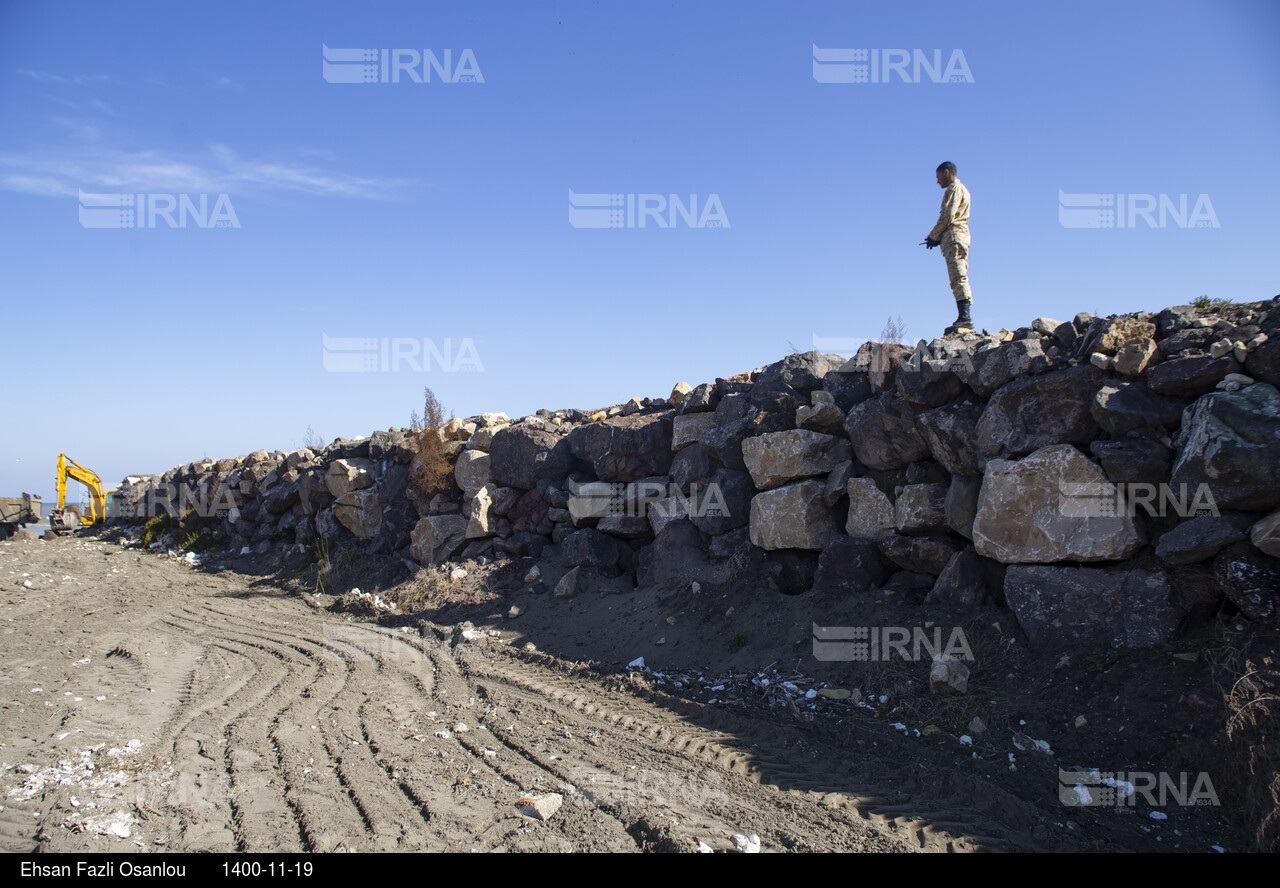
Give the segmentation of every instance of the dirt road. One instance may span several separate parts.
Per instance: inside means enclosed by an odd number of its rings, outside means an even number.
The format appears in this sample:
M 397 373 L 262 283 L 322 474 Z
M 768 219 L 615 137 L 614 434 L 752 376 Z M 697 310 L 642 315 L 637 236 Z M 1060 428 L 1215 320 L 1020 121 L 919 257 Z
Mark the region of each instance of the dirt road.
M 506 643 L 499 633 L 414 622 L 392 628 L 321 610 L 305 596 L 285 594 L 271 583 L 229 571 L 213 572 L 95 538 L 0 543 L 0 763 L 0 851 L 111 851 L 670 850 L 731 850 L 754 835 L 767 850 L 884 851 L 1072 848 L 1075 839 L 1024 803 L 979 779 L 914 763 L 911 750 L 888 727 L 826 729 L 799 723 L 787 713 L 733 711 L 663 693 L 640 676 L 600 671 Z

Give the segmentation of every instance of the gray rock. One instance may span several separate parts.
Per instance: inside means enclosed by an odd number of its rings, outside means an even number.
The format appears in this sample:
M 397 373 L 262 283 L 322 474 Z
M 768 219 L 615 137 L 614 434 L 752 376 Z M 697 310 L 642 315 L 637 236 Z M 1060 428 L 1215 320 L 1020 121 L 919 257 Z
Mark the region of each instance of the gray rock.
M 1247 523 L 1225 516 L 1201 516 L 1184 521 L 1160 537 L 1155 547 L 1156 555 L 1167 564 L 1176 565 L 1189 564 L 1207 560 L 1223 549 L 1246 538 Z
M 974 607 L 999 603 L 1003 594 L 1005 566 L 999 562 L 980 556 L 972 546 L 968 546 L 952 557 L 945 567 L 925 600 L 925 604 L 949 607 Z
M 677 452 L 697 442 L 705 432 L 715 424 L 715 414 L 707 412 L 696 413 L 684 414 L 674 417 L 672 449 Z
M 481 488 L 490 482 L 490 455 L 484 451 L 476 450 L 466 450 L 459 454 L 455 463 L 454 472 L 455 480 L 459 488 L 464 492 L 471 491 Z
M 929 533 L 946 529 L 946 515 L 945 504 L 948 485 L 932 483 L 906 485 L 899 494 L 894 505 L 894 522 L 897 529 L 903 533 L 910 534 Z
M 953 475 L 948 488 L 944 505 L 947 527 L 967 539 L 972 540 L 972 528 L 977 512 L 977 505 L 982 483 L 981 477 L 968 477 L 960 475 Z
M 527 490 L 535 488 L 539 480 L 559 481 L 569 473 L 572 457 L 568 440 L 551 432 L 520 426 L 510 426 L 500 430 L 494 435 L 490 448 L 490 475 L 499 485 Z
M 1184 614 L 1175 600 L 1167 572 L 1156 570 L 1109 570 L 1081 567 L 1014 565 L 1006 569 L 1004 595 L 1034 650 L 1051 650 L 1076 647 L 1093 648 L 1125 647 L 1144 648 L 1174 639 Z
M 1156 441 L 1133 437 L 1116 440 L 1091 442 L 1090 451 L 1100 461 L 1108 480 L 1117 483 L 1130 483 L 1161 484 L 1168 482 L 1172 468 L 1173 450 Z
M 1052 360 L 1044 353 L 1040 340 L 1015 340 L 974 354 L 974 372 L 967 382 L 980 397 L 987 398 L 998 389 L 1022 375 L 1046 372 L 1052 367 Z
M 760 493 L 752 499 L 750 509 L 750 535 L 752 544 L 764 549 L 796 549 L 821 550 L 836 531 L 833 510 L 825 504 L 823 497 L 825 484 L 821 481 L 807 480 Z
M 964 548 L 963 543 L 948 537 L 912 537 L 900 535 L 888 535 L 879 538 L 876 542 L 882 554 L 890 561 L 907 571 L 936 577 L 941 574 L 954 556 Z
M 593 528 L 585 528 L 577 531 L 567 537 L 561 545 L 561 554 L 564 561 L 568 565 L 610 569 L 616 569 L 618 562 L 618 544 L 613 538 Z
M 1104 384 L 1097 392 L 1090 407 L 1093 416 L 1101 426 L 1113 436 L 1122 436 L 1130 432 L 1148 429 L 1162 429 L 1177 426 L 1187 402 L 1181 398 L 1153 393 L 1142 381 L 1121 381 Z
M 857 405 L 848 414 L 845 427 L 858 460 L 872 469 L 895 469 L 929 456 L 930 450 L 916 424 L 914 416 L 908 403 L 895 394 L 886 393 Z
M 708 480 L 705 487 L 695 492 L 690 512 L 690 520 L 702 532 L 709 535 L 718 535 L 747 525 L 750 518 L 751 502 L 757 491 L 749 475 L 744 472 L 722 468 L 715 471 Z
M 1257 621 L 1270 621 L 1280 614 L 1280 561 L 1257 550 L 1246 543 L 1237 543 L 1220 553 L 1214 561 L 1214 576 L 1227 598 L 1235 604 L 1247 618 Z
M 437 515 L 424 518 L 418 521 L 411 533 L 410 551 L 414 559 L 424 566 L 442 562 L 461 548 L 465 542 L 468 520 L 460 515 Z
M 1280 512 L 1275 512 L 1253 525 L 1250 530 L 1250 538 L 1253 545 L 1266 554 L 1275 557 L 1280 557 Z
M 875 544 L 868 539 L 857 539 L 837 534 L 832 537 L 822 549 L 813 585 L 816 590 L 853 594 L 863 593 L 873 590 L 885 582 L 889 575 L 888 565 Z
M 711 569 L 710 559 L 703 548 L 704 538 L 694 525 L 686 519 L 678 519 L 668 523 L 649 546 L 642 548 L 635 554 L 636 576 L 637 584 L 642 587 L 672 583 L 682 583 L 706 579 Z
M 368 459 L 352 458 L 335 460 L 329 464 L 325 482 L 330 494 L 336 499 L 352 491 L 372 487 L 375 483 L 374 472 L 374 463 Z
M 691 392 L 685 395 L 680 408 L 681 414 L 692 414 L 712 411 L 718 400 L 715 391 L 715 386 L 710 383 L 703 383 L 693 388 Z
M 1085 444 L 1098 436 L 1100 426 L 1090 413 L 1090 403 L 1106 380 L 1106 374 L 1091 366 L 1083 365 L 1039 376 L 1019 378 L 1000 388 L 991 398 L 975 428 L 978 451 L 987 456 L 1018 456 L 1052 444 Z
M 1176 442 L 1178 453 L 1172 471 L 1171 484 L 1175 489 L 1184 483 L 1191 490 L 1202 484 L 1206 485 L 1212 500 L 1219 509 L 1268 510 L 1280 504 L 1280 446 L 1280 392 L 1271 385 L 1259 383 L 1235 393 L 1224 392 L 1202 396 L 1184 412 L 1181 431 Z
M 917 425 L 932 457 L 940 463 L 953 475 L 977 476 L 981 474 L 988 458 L 979 453 L 975 446 L 978 440 L 977 425 L 984 412 L 983 406 L 966 402 L 923 412 L 917 418 Z
M 596 474 L 602 481 L 623 482 L 638 480 L 647 476 L 666 474 L 672 462 L 673 430 L 673 412 L 666 411 L 659 413 L 638 413 L 616 417 L 575 429 L 568 437 L 572 455 L 591 463 Z
M 850 444 L 847 440 L 818 432 L 796 429 L 770 433 L 746 439 L 742 442 L 743 458 L 755 486 L 761 490 L 773 489 L 793 480 L 827 474 L 841 463 L 849 460 L 851 456 Z
M 1257 379 L 1268 383 L 1274 386 L 1280 387 L 1280 338 L 1271 338 L 1249 353 L 1245 364 L 1248 374 Z
M 381 524 L 382 507 L 376 489 L 372 488 L 366 488 L 351 491 L 335 499 L 331 507 L 334 515 L 355 537 L 362 539 L 369 539 L 377 535 Z
M 847 483 L 846 490 L 849 502 L 845 531 L 850 537 L 874 540 L 894 531 L 894 507 L 888 496 L 881 491 L 870 478 L 850 478 Z
M 1118 560 L 1128 557 L 1143 545 L 1145 539 L 1131 514 L 1113 514 L 1117 488 L 1107 480 L 1102 470 L 1071 445 L 1057 445 L 1040 449 L 1020 461 L 992 460 L 985 470 L 972 537 L 979 554 L 1007 563 Z

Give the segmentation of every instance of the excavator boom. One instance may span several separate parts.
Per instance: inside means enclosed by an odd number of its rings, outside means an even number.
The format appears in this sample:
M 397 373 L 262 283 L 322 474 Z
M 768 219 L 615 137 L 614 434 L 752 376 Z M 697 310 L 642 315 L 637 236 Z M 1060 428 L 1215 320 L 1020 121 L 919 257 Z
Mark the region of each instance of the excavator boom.
M 105 520 L 106 496 L 101 479 L 96 473 L 80 465 L 63 453 L 58 455 L 56 484 L 58 497 L 57 507 L 50 515 L 50 528 L 56 531 L 69 530 L 80 524 L 87 525 L 99 524 Z M 68 478 L 81 482 L 89 489 L 89 516 L 79 516 L 79 522 L 75 522 L 65 511 L 66 486 Z

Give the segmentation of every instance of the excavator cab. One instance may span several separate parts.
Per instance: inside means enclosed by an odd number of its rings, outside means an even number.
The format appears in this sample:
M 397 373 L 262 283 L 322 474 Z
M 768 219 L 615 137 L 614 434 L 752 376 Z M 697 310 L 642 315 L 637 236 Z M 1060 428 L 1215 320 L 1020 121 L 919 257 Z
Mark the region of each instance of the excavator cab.
M 58 455 L 56 484 L 58 497 L 57 508 L 50 513 L 49 520 L 50 528 L 55 532 L 66 532 L 81 527 L 104 523 L 106 515 L 106 495 L 100 478 L 96 473 L 81 466 L 64 454 Z M 68 478 L 81 482 L 88 488 L 87 515 L 79 509 L 66 508 L 66 487 Z

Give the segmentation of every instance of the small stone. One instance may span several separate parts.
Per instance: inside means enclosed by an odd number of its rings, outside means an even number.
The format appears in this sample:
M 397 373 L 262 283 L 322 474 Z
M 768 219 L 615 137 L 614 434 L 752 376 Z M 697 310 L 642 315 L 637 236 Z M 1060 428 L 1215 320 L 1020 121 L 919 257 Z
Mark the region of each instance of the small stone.
M 1220 358 L 1232 352 L 1234 347 L 1232 341 L 1226 338 L 1225 338 L 1213 343 L 1210 349 L 1210 355 L 1214 358 Z
M 525 816 L 545 822 L 555 815 L 563 803 L 563 796 L 557 792 L 539 796 L 527 796 L 520 799 L 517 803 L 520 813 Z
M 967 693 L 967 683 L 969 675 L 969 670 L 967 666 L 952 657 L 943 655 L 934 659 L 930 675 L 931 690 L 934 694 L 945 695 Z
M 1113 364 L 1112 358 L 1100 352 L 1094 352 L 1089 359 L 1091 364 L 1099 369 L 1106 370 L 1110 369 Z
M 450 574 L 450 578 L 455 581 L 463 579 L 468 575 L 467 572 L 464 568 L 458 567 L 452 570 Z
M 980 717 L 975 716 L 969 724 L 969 730 L 975 735 L 984 733 L 987 729 L 986 725 Z

